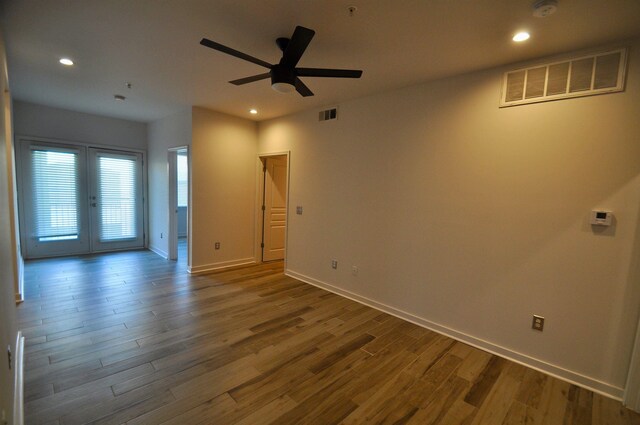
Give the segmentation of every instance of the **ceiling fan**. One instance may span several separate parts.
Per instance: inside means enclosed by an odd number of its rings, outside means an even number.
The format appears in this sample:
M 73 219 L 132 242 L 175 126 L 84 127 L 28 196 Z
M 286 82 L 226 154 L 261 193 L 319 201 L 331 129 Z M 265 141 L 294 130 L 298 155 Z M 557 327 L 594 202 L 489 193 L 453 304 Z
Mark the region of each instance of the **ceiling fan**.
M 271 77 L 272 89 L 281 92 L 292 92 L 294 89 L 304 97 L 313 96 L 313 92 L 301 81 L 299 77 L 359 78 L 363 75 L 361 70 L 330 69 L 320 68 L 297 68 L 296 66 L 306 49 L 315 34 L 313 30 L 298 25 L 290 39 L 283 37 L 276 39 L 276 43 L 283 53 L 282 57 L 278 64 L 270 64 L 254 57 L 205 38 L 200 41 L 202 45 L 253 63 L 268 68 L 269 72 L 235 80 L 229 82 L 235 85 L 242 85 Z

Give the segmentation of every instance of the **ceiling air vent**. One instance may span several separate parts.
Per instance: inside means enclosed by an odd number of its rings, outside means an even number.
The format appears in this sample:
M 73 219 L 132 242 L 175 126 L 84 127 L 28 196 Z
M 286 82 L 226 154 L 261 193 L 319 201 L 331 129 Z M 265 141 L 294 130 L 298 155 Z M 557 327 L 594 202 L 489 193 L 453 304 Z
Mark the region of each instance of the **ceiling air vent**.
M 619 49 L 613 51 L 557 62 L 521 69 L 506 72 L 503 76 L 502 90 L 500 106 L 505 107 L 538 102 L 623 91 L 627 53 L 626 49 Z
M 332 107 L 334 108 L 327 109 L 319 112 L 319 121 L 321 121 L 336 120 L 338 115 L 337 114 L 337 107 Z

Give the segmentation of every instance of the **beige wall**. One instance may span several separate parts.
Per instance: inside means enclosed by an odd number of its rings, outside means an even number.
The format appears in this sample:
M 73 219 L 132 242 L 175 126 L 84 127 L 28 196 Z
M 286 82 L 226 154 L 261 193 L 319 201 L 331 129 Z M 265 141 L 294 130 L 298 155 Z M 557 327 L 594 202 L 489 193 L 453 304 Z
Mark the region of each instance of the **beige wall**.
M 168 165 L 168 152 L 169 148 L 191 145 L 192 118 L 191 113 L 191 107 L 185 110 L 149 124 L 148 133 L 148 178 L 149 185 L 148 189 L 149 197 L 149 248 L 167 258 L 169 249 L 168 240 L 169 226 L 168 206 L 169 192 Z
M 616 396 L 622 396 L 638 314 L 640 281 L 635 260 L 640 254 L 638 227 L 640 218 L 640 46 L 637 41 L 631 50 L 626 92 L 500 109 L 498 105 L 502 68 L 484 71 L 398 90 L 340 104 L 338 121 L 318 123 L 316 110 L 259 124 L 259 153 L 291 151 L 290 211 L 297 205 L 304 206 L 304 215 L 289 214 L 288 273 L 325 286 L 501 354 Z M 612 209 L 616 225 L 606 230 L 593 228 L 587 223 L 592 208 Z M 543 334 L 530 329 L 533 313 L 547 317 Z M 329 267 L 333 258 L 340 262 L 337 271 Z M 359 275 L 352 276 L 352 264 L 359 268 Z
M 195 106 L 192 110 L 191 191 L 191 207 L 189 220 L 190 232 L 190 250 L 192 258 L 191 271 L 195 272 L 255 261 L 254 245 L 257 144 L 257 127 L 254 122 L 201 108 Z M 221 250 L 214 250 L 215 242 L 221 242 Z
M 14 101 L 14 126 L 15 134 L 19 136 L 32 136 L 101 145 L 106 145 L 131 148 L 143 150 L 147 148 L 147 123 L 126 120 L 67 110 L 19 101 Z
M 10 346 L 12 353 L 16 354 L 16 343 L 15 286 L 21 261 L 15 243 L 15 238 L 17 231 L 14 220 L 16 207 L 14 195 L 15 191 L 12 153 L 13 149 L 11 123 L 10 95 L 8 91 L 4 42 L 0 36 L 0 88 L 2 95 L 2 112 L 0 116 L 0 236 L 0 290 L 0 418 L 5 417 L 10 421 L 13 415 L 14 389 L 14 370 L 8 369 L 6 348 Z

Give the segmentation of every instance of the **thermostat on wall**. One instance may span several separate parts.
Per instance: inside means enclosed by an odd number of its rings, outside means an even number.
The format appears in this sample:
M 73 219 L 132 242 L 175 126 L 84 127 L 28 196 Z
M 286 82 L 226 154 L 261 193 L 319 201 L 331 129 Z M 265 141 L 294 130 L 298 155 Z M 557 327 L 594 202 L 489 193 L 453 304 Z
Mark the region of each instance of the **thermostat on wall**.
M 610 226 L 612 222 L 612 216 L 613 216 L 612 212 L 608 211 L 595 210 L 591 212 L 591 219 L 590 223 L 593 225 L 604 226 Z

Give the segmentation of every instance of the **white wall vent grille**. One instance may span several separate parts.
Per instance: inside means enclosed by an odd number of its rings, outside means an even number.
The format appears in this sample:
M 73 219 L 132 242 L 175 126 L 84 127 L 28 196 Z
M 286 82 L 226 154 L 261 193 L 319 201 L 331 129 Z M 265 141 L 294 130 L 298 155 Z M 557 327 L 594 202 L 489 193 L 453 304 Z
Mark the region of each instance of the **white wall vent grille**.
M 503 79 L 500 106 L 505 107 L 545 101 L 624 91 L 627 50 L 623 48 L 593 55 L 521 69 L 504 72 Z
M 332 107 L 334 108 L 327 109 L 319 112 L 319 121 L 337 120 L 338 115 L 337 111 L 337 107 Z

